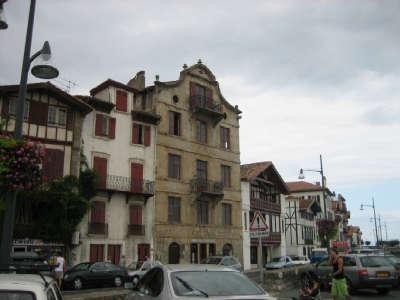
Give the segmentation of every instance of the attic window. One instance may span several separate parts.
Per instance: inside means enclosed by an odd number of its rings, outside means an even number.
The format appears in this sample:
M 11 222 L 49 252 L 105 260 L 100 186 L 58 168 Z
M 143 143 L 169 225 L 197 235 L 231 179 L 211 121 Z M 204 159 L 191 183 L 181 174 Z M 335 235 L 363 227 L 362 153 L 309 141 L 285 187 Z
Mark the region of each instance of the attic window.
M 174 103 L 178 103 L 179 99 L 177 95 L 174 95 L 172 98 L 172 99 Z

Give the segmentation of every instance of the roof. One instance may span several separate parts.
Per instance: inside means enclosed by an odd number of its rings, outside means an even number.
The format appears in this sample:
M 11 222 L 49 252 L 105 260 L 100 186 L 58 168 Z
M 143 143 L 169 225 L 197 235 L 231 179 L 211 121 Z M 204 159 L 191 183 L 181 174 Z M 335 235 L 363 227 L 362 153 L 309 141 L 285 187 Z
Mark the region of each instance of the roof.
M 300 199 L 299 202 L 299 209 L 308 209 L 314 201 L 315 200 L 309 199 Z
M 166 264 L 168 265 L 163 265 L 167 270 L 172 271 L 231 271 L 238 272 L 234 270 L 234 269 L 223 266 L 218 265 L 200 264 Z
M 278 184 L 280 185 L 283 192 L 281 192 L 285 194 L 289 193 L 289 190 L 285 182 L 271 161 L 263 161 L 265 162 L 260 162 L 248 164 L 245 164 L 241 165 L 240 170 L 241 180 L 244 181 L 251 181 L 256 179 L 260 174 L 261 173 L 269 169 L 275 176 L 278 180 Z
M 112 86 L 123 89 L 137 94 L 138 90 L 128 85 L 111 79 L 108 79 L 106 80 L 90 90 L 90 94 L 93 95 L 105 89 L 110 86 Z
M 304 181 L 296 181 L 294 182 L 286 182 L 286 184 L 291 192 L 298 192 L 317 191 L 322 191 L 322 187 L 319 185 L 311 183 Z
M 84 101 L 74 96 L 73 96 L 54 85 L 50 82 L 41 82 L 39 83 L 32 83 L 27 85 L 27 91 L 44 90 L 50 93 L 57 95 L 59 99 L 72 106 L 75 107 L 85 114 L 89 113 L 92 109 L 92 107 Z M 20 85 L 4 85 L 0 87 L 0 94 L 6 94 L 12 92 L 18 92 Z

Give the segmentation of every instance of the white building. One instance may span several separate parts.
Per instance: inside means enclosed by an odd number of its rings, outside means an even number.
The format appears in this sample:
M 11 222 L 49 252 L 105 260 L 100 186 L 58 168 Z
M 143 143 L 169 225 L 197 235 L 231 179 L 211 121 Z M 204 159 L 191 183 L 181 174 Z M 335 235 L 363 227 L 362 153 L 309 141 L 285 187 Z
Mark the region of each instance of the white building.
M 90 91 L 91 97 L 81 97 L 95 109 L 85 118 L 82 131 L 83 151 L 89 166 L 98 172 L 98 195 L 91 200 L 91 209 L 81 222 L 74 242 L 79 245 L 73 249 L 73 264 L 84 261 L 98 261 L 109 260 L 116 264 L 120 263 L 120 258 L 124 255 L 127 264 L 133 261 L 141 261 L 152 255 L 153 242 L 154 207 L 155 151 L 156 127 L 160 118 L 155 114 L 153 104 L 149 102 L 144 91 L 144 72 L 140 72 L 127 85 L 110 79 L 102 83 Z
M 266 222 L 270 230 L 270 236 L 262 239 L 262 258 L 263 265 L 275 257 L 285 255 L 286 251 L 283 224 L 281 216 L 284 194 L 288 194 L 288 188 L 278 172 L 271 162 L 258 162 L 260 163 L 247 164 L 241 166 L 241 184 L 242 202 L 243 246 L 243 266 L 245 270 L 256 268 L 259 260 L 257 249 L 258 243 L 258 238 L 250 238 L 250 224 L 256 211 L 260 211 Z

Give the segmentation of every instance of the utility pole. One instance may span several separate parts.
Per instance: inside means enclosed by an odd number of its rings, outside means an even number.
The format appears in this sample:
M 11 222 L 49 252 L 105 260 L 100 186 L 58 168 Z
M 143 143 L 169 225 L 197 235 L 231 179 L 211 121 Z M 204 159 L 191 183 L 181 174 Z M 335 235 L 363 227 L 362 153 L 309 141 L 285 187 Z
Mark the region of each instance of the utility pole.
M 376 245 L 379 245 L 379 241 L 378 230 L 376 214 L 374 199 L 373 197 L 372 199 L 372 205 L 362 204 L 361 205 L 360 210 L 364 210 L 364 207 L 369 207 L 373 209 L 373 213 L 374 213 L 373 217 L 374 221 L 374 225 L 376 240 Z
M 383 238 L 382 229 L 381 220 L 381 216 L 380 214 L 378 218 L 379 222 L 379 226 L 380 236 L 380 240 L 383 247 Z

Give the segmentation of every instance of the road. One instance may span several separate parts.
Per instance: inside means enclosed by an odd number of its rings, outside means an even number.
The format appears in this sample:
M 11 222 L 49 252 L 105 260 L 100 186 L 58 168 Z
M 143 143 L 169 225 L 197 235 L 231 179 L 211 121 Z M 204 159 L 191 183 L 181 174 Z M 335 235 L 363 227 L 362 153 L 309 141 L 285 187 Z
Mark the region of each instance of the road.
M 399 300 L 400 298 L 400 289 L 396 289 L 391 291 L 388 295 L 383 296 L 379 295 L 374 291 L 370 291 L 366 290 L 364 291 L 359 291 L 354 295 L 352 296 L 352 300 Z M 291 299 L 291 297 L 296 297 L 297 292 L 292 290 L 293 291 L 284 292 L 279 295 L 280 296 L 275 295 L 279 299 L 285 300 L 287 299 Z M 329 293 L 325 292 L 321 292 L 321 300 L 328 300 L 332 299 L 332 297 Z

